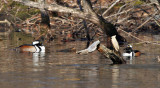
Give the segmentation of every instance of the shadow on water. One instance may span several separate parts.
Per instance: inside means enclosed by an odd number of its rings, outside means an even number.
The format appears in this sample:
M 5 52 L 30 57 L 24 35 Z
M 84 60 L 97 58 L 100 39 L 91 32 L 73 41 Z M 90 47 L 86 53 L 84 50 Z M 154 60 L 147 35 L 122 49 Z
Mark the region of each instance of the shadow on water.
M 127 64 L 117 65 L 111 65 L 112 62 L 109 60 L 104 58 L 100 53 L 96 51 L 92 53 L 85 55 L 79 55 L 74 52 L 77 50 L 81 50 L 86 47 L 86 43 L 78 41 L 72 42 L 65 44 L 59 44 L 55 41 L 49 44 L 44 44 L 48 50 L 44 53 L 19 53 L 11 49 L 18 46 L 19 43 L 15 44 L 11 43 L 10 39 L 0 40 L 0 67 L 1 65 L 0 72 L 0 87 L 5 88 L 54 88 L 52 87 L 59 88 L 115 88 L 159 88 L 160 86 L 159 81 L 160 83 L 160 63 L 157 62 L 156 57 L 160 55 L 159 53 L 160 51 L 159 46 L 157 45 L 144 44 L 136 45 L 133 48 L 145 53 L 146 54 L 139 56 L 141 57 L 136 57 L 131 60 L 127 60 Z M 73 46 L 76 50 L 69 52 L 56 52 L 63 49 L 72 48 Z

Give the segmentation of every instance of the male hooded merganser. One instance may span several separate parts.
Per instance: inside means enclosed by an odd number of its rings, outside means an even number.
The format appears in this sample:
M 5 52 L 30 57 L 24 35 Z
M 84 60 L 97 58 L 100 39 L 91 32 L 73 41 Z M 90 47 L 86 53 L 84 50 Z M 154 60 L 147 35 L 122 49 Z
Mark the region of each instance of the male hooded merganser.
M 134 56 L 136 57 L 141 55 L 141 52 L 137 50 L 133 50 L 131 45 L 126 45 L 128 46 L 124 49 L 125 51 L 125 53 L 123 53 L 123 56 L 135 57 Z
M 42 43 L 38 41 L 34 41 L 32 44 L 25 44 L 18 47 L 17 47 L 20 52 L 45 52 L 45 48 Z

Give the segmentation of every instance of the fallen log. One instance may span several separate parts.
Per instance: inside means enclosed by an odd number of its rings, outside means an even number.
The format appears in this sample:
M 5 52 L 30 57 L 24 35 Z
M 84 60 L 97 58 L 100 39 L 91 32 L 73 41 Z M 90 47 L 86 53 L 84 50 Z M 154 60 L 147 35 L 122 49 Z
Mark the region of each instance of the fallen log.
M 108 49 L 107 47 L 102 44 L 99 44 L 98 48 L 96 49 L 101 53 L 107 58 L 111 59 L 113 63 L 114 64 L 125 64 L 126 62 L 121 56 L 117 54 L 112 50 Z
M 81 50 L 75 53 L 80 54 L 87 54 L 96 50 L 97 50 L 101 53 L 107 58 L 112 60 L 113 64 L 125 64 L 126 62 L 122 57 L 113 50 L 111 50 L 106 47 L 102 44 L 101 45 L 99 40 L 96 41 L 90 45 L 87 49 Z

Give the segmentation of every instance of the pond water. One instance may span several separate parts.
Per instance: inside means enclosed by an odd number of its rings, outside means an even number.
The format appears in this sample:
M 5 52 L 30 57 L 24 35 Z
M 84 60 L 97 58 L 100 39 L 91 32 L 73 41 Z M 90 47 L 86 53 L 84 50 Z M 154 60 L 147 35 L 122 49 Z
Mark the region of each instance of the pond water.
M 64 44 L 62 43 L 60 44 L 55 41 L 51 43 L 45 43 L 47 50 L 45 53 L 19 53 L 13 50 L 12 49 L 18 46 L 20 43 L 14 44 L 10 42 L 12 41 L 7 38 L 2 38 L 4 39 L 0 39 L 0 87 L 3 88 L 160 88 L 160 63 L 158 63 L 156 57 L 160 55 L 160 45 L 142 44 L 133 46 L 133 48 L 137 49 L 144 53 L 144 54 L 139 57 L 136 57 L 131 60 L 127 60 L 127 64 L 116 65 L 112 65 L 112 63 L 109 59 L 105 59 L 98 51 L 95 51 L 86 55 L 81 55 L 77 54 L 73 51 L 74 52 L 56 52 L 63 49 L 71 48 L 75 47 L 75 49 L 80 50 L 84 49 L 86 44 L 85 42 L 75 41 L 76 42 L 71 42 Z

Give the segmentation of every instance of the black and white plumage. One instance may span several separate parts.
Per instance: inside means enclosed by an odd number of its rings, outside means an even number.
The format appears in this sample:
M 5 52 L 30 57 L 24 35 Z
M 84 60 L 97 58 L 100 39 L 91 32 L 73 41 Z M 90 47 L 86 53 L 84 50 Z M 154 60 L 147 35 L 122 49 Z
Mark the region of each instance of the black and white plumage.
M 35 41 L 31 44 L 25 44 L 18 47 L 15 49 L 21 52 L 45 52 L 45 46 L 41 43 L 39 41 Z
M 123 56 L 131 56 L 132 58 L 133 54 L 133 50 L 131 45 L 127 45 L 127 46 L 124 50 Z
M 138 50 L 134 50 L 132 49 L 132 45 L 126 45 L 128 46 L 124 49 L 125 53 L 124 51 L 123 56 L 135 57 L 134 56 L 136 57 L 141 55 L 141 52 Z
M 45 52 L 45 47 L 42 43 L 38 41 L 34 41 L 32 44 L 35 46 L 37 51 L 35 52 Z

